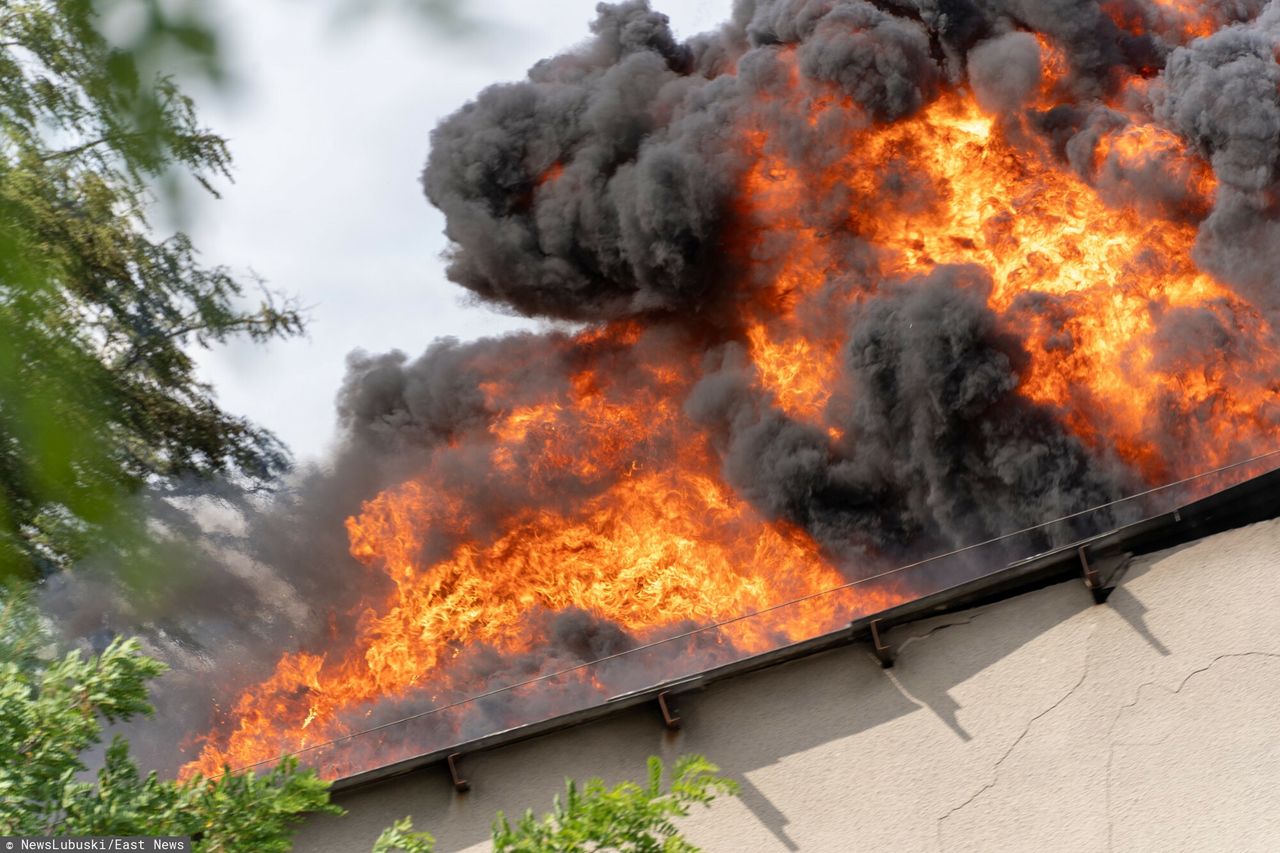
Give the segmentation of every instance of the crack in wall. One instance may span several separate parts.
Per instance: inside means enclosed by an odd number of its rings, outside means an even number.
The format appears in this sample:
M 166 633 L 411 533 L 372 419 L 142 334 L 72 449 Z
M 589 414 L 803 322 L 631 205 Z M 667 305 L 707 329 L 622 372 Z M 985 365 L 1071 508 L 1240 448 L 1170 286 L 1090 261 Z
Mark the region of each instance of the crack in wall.
M 1135 691 L 1133 700 L 1120 706 L 1113 717 L 1107 733 L 1108 751 L 1104 784 L 1105 795 L 1104 802 L 1104 811 L 1107 823 L 1107 851 L 1114 851 L 1114 823 L 1112 811 L 1112 778 L 1115 755 L 1118 747 L 1133 746 L 1156 746 L 1165 742 L 1174 735 L 1172 731 L 1160 739 L 1152 741 L 1132 741 L 1116 742 L 1112 740 L 1120 719 L 1126 711 L 1137 706 L 1142 700 L 1142 691 L 1150 686 L 1164 690 L 1168 696 L 1178 695 L 1193 678 L 1210 670 L 1219 663 L 1225 660 L 1255 657 L 1270 659 L 1280 659 L 1280 654 L 1260 651 L 1245 652 L 1225 653 L 1216 656 L 1206 664 L 1195 669 L 1182 678 L 1176 687 L 1172 689 L 1162 686 L 1158 681 L 1150 681 L 1140 684 Z
M 1091 649 L 1090 642 L 1097 628 L 1096 621 L 1085 637 L 1085 655 L 1081 673 L 1076 682 L 1061 696 L 1048 707 L 1036 714 L 1028 721 L 1019 735 L 994 764 L 991 769 L 992 776 L 991 781 L 982 786 L 965 800 L 952 808 L 936 820 L 938 847 L 943 850 L 943 834 L 944 822 L 974 802 L 998 784 L 1000 768 L 1026 738 L 1038 722 L 1062 705 L 1085 683 L 1089 674 Z
M 925 640 L 944 629 L 968 625 L 984 613 L 985 607 L 970 612 L 967 618 L 960 621 L 948 622 L 934 626 L 924 633 L 910 636 L 904 639 L 898 647 L 898 652 L 900 653 L 914 643 Z
M 1186 674 L 1173 689 L 1164 687 L 1157 681 L 1144 682 L 1136 688 L 1133 700 L 1117 707 L 1107 731 L 1108 751 L 1105 779 L 1105 812 L 1107 824 L 1107 850 L 1114 850 L 1114 829 L 1111 806 L 1111 779 L 1116 748 L 1123 746 L 1158 745 L 1169 738 L 1171 734 L 1157 741 L 1143 741 L 1112 743 L 1111 739 L 1123 713 L 1141 703 L 1143 690 L 1149 687 L 1158 687 L 1166 691 L 1168 695 L 1177 695 L 1197 676 L 1207 672 L 1224 660 L 1254 657 L 1280 660 L 1280 654 L 1260 651 L 1223 653 Z M 991 768 L 991 780 L 979 788 L 962 802 L 953 807 L 937 819 L 937 833 L 938 849 L 944 849 L 944 822 L 975 802 L 1000 782 L 1000 768 L 1010 758 L 1039 722 L 1069 700 L 1087 680 L 1091 667 L 1090 657 L 1092 649 L 1087 647 L 1081 674 L 1077 681 L 1052 704 L 1029 719 L 1019 734 Z M 1089 633 L 1085 641 L 1088 645 L 1096 629 L 1096 625 Z

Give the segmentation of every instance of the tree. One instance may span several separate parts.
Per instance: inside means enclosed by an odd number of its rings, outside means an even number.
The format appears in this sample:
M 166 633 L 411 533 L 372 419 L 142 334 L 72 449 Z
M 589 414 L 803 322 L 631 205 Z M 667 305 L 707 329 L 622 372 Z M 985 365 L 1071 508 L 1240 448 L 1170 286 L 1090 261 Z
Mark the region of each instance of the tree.
M 163 835 L 192 836 L 197 853 L 287 853 L 294 825 L 308 812 L 341 812 L 328 802 L 328 784 L 288 759 L 264 775 L 228 773 L 217 779 L 197 777 L 184 782 L 161 780 L 153 773 L 142 777 L 122 737 L 113 739 L 94 778 L 86 778 L 85 754 L 101 742 L 103 720 L 112 723 L 150 712 L 146 683 L 163 672 L 164 665 L 141 654 L 136 640 L 115 639 L 101 654 L 86 656 L 74 651 L 58 658 L 47 654 L 51 643 L 34 608 L 23 595 L 6 591 L 0 604 L 0 835 Z
M 103 35 L 93 0 L 0 0 L 0 575 L 39 576 L 69 565 L 89 553 L 126 547 L 137 529 L 122 499 L 146 487 L 172 491 L 185 483 L 223 476 L 250 488 L 262 488 L 288 466 L 287 451 L 270 433 L 219 408 L 211 388 L 198 379 L 191 351 L 239 335 L 261 340 L 300 333 L 303 320 L 297 307 L 263 289 L 257 306 L 243 307 L 247 286 L 222 267 L 207 267 L 186 235 L 156 236 L 150 220 L 160 186 L 185 174 L 212 192 L 212 180 L 230 175 L 226 141 L 199 125 L 192 102 L 169 77 L 149 70 L 151 52 L 139 45 L 116 46 Z M 184 18 L 165 17 L 165 4 L 146 3 L 149 39 L 167 38 L 192 58 L 213 61 L 213 33 Z
M 552 811 L 538 819 L 530 809 L 513 826 L 500 811 L 494 823 L 492 837 L 495 853 L 572 853 L 609 850 L 631 853 L 695 853 L 699 850 L 680 835 L 673 819 L 687 816 L 693 804 L 709 806 L 718 793 L 737 794 L 738 787 L 734 781 L 716 775 L 718 768 L 699 755 L 687 755 L 677 760 L 668 789 L 663 790 L 664 763 L 656 756 L 648 758 L 648 781 L 644 787 L 628 780 L 608 789 L 600 778 L 591 778 L 580 790 L 573 780 L 567 780 L 565 798 L 556 797 Z M 374 848 L 374 853 L 429 853 L 433 849 L 430 835 L 414 832 L 408 817 L 384 831 Z
M 398 821 L 382 832 L 372 849 L 372 853 L 434 853 L 434 839 L 429 833 L 413 831 L 411 819 L 407 817 Z

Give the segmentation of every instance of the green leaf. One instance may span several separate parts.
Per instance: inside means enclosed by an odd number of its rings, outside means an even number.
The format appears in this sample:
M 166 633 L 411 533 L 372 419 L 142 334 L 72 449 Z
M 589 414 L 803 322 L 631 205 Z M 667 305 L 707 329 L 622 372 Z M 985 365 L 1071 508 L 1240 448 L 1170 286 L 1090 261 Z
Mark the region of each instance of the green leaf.
M 372 848 L 372 853 L 432 853 L 434 849 L 434 839 L 429 833 L 413 831 L 412 819 L 405 817 L 383 831 Z
M 562 851 L 616 850 L 643 853 L 662 851 L 693 853 L 698 849 L 681 836 L 673 819 L 687 816 L 693 803 L 709 806 L 718 794 L 736 795 L 738 787 L 734 781 L 716 775 L 718 768 L 698 754 L 678 758 L 668 789 L 663 790 L 664 765 L 659 757 L 649 757 L 647 786 L 625 781 L 609 789 L 599 777 L 588 780 L 581 788 L 572 780 L 566 780 L 565 799 L 555 798 L 552 811 L 538 820 L 530 810 L 513 826 L 501 812 L 493 823 L 492 839 L 496 853 L 558 853 Z
M 27 594 L 0 586 L 0 834 L 63 835 L 192 835 L 199 853 L 288 853 L 293 830 L 306 813 L 341 811 L 328 801 L 328 784 L 288 759 L 264 775 L 228 773 L 216 779 L 197 777 L 185 782 L 161 780 L 153 773 L 143 776 L 130 756 L 126 741 L 118 736 L 109 744 L 93 781 L 86 781 L 84 754 L 102 741 L 102 721 L 123 720 L 151 712 L 146 684 L 165 670 L 162 664 L 143 655 L 136 639 L 117 639 L 96 657 L 69 652 L 58 658 L 39 653 L 50 645 Z
M 216 77 L 218 40 L 199 3 L 134 0 L 0 0 L 0 288 L 0 576 L 38 577 L 72 565 L 90 553 L 141 569 L 147 564 L 149 537 L 127 499 L 148 488 L 164 493 L 194 482 L 223 478 L 255 492 L 268 487 L 290 464 L 286 450 L 272 434 L 223 410 L 197 374 L 191 350 L 238 337 L 263 340 L 300 334 L 304 320 L 298 305 L 220 267 L 205 265 L 186 234 L 157 235 L 148 220 L 157 181 L 182 172 L 207 187 L 231 173 L 226 141 L 200 124 L 193 103 L 158 65 L 161 57 L 186 57 Z M 129 45 L 111 45 L 101 33 L 98 5 L 144 4 L 146 26 Z

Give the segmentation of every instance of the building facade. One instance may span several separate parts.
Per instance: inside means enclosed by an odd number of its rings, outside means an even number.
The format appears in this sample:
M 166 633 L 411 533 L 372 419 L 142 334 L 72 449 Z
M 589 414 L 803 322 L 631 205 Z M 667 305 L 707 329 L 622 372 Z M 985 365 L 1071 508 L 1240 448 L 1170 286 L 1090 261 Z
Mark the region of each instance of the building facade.
M 1169 851 L 1280 850 L 1280 524 L 1279 520 L 1250 525 L 1135 559 L 1105 605 L 1096 605 L 1081 582 L 1061 583 L 1006 600 L 894 628 L 882 638 L 893 648 L 896 666 L 884 670 L 865 644 L 850 645 L 747 674 L 677 698 L 682 728 L 668 731 L 656 706 L 635 707 L 596 721 L 461 758 L 459 769 L 472 787 L 459 793 L 443 765 L 429 767 L 336 795 L 348 816 L 314 818 L 301 828 L 295 849 L 312 853 L 367 851 L 383 826 L 407 814 L 436 836 L 440 853 L 484 851 L 495 812 L 546 811 L 567 778 L 643 779 L 646 756 L 701 752 L 742 784 L 741 795 L 694 813 L 685 823 L 687 836 L 708 851 Z

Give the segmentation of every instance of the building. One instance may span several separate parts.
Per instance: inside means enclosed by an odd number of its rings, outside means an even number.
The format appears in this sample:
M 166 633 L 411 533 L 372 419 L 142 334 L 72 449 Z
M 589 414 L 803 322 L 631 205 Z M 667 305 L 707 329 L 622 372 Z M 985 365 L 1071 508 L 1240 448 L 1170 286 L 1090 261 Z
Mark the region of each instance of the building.
M 1001 584 L 959 591 L 945 601 L 881 623 L 880 646 L 890 649 L 895 666 L 885 670 L 856 623 L 844 642 L 806 649 L 666 696 L 681 728 L 667 729 L 653 696 L 594 715 L 462 747 L 454 769 L 471 784 L 460 793 L 439 755 L 392 775 L 340 784 L 334 799 L 350 811 L 346 818 L 316 817 L 301 828 L 295 849 L 312 853 L 367 851 L 381 828 L 406 815 L 436 836 L 441 853 L 485 850 L 494 812 L 545 811 L 567 777 L 642 778 L 646 756 L 701 752 L 742 783 L 742 795 L 693 814 L 685 824 L 689 839 L 710 851 L 907 851 L 1280 850 L 1280 520 L 1273 520 L 1280 494 L 1270 474 L 1237 488 L 1227 500 L 1202 502 L 1108 539 L 1137 552 L 1101 607 L 1077 577 L 1061 579 L 1073 553 L 1005 570 Z

